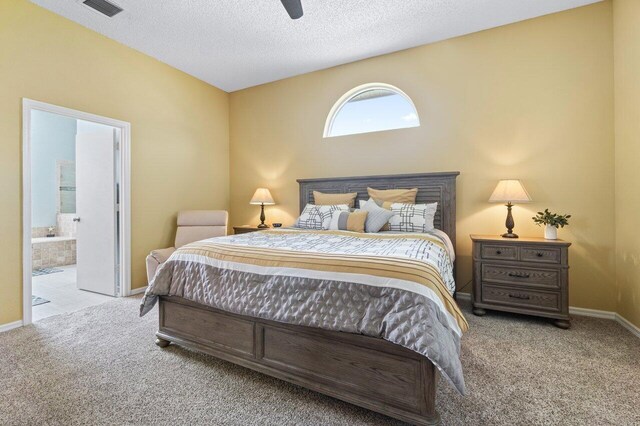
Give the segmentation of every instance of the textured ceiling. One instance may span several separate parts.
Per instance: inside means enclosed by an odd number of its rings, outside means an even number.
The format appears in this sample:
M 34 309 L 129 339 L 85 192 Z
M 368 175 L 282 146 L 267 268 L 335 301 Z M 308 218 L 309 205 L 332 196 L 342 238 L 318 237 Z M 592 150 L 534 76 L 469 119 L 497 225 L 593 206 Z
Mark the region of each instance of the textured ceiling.
M 515 22 L 596 2 L 601 0 L 303 0 L 304 17 L 291 21 L 279 0 L 112 0 L 125 11 L 110 19 L 84 6 L 80 0 L 33 0 L 31 1 L 95 31 L 140 51 L 226 91 L 233 91 L 321 69 Z

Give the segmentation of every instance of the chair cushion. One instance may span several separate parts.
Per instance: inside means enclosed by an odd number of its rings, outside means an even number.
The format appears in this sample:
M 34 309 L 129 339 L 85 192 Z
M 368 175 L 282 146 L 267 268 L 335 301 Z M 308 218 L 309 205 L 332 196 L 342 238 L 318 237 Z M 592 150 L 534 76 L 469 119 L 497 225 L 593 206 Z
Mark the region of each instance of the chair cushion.
M 227 225 L 223 226 L 178 226 L 176 233 L 175 246 L 180 247 L 187 244 L 198 241 L 215 237 L 225 236 L 227 232 Z

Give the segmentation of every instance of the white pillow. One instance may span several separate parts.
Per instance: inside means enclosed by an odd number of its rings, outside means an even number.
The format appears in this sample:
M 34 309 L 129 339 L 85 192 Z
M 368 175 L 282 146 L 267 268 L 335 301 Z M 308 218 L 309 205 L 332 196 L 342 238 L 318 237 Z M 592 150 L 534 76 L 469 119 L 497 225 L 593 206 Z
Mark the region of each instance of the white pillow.
M 423 204 L 415 204 L 393 203 L 390 209 L 395 213 L 389 220 L 389 227 L 390 231 L 403 232 L 416 232 L 421 233 L 428 232 L 434 229 L 434 217 L 437 210 L 437 203 Z
M 333 211 L 332 214 L 328 228 L 328 230 L 338 230 L 338 224 L 341 211 Z
M 299 228 L 321 230 L 328 230 L 332 215 L 333 212 L 338 210 L 343 211 L 349 211 L 349 206 L 345 204 L 339 205 L 328 205 L 318 206 L 311 204 L 307 204 L 303 210 L 300 216 L 296 221 L 295 226 Z

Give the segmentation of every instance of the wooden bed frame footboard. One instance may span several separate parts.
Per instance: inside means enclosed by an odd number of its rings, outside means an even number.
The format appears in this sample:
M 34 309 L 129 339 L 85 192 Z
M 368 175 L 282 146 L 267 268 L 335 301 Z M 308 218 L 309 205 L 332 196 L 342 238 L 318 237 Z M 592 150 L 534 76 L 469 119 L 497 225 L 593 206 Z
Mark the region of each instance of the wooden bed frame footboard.
M 225 312 L 176 297 L 162 296 L 159 302 L 159 327 L 156 344 L 166 348 L 171 342 L 194 349 L 277 378 L 416 425 L 439 425 L 439 416 L 435 409 L 436 379 L 435 367 L 427 358 L 407 349 L 384 340 L 365 336 L 286 324 Z

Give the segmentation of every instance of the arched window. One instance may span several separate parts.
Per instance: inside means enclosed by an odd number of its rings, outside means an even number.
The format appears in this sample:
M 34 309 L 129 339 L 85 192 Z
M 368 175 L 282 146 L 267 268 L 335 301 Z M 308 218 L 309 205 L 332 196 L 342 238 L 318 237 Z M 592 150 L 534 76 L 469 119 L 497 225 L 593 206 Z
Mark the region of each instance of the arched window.
M 327 118 L 324 131 L 324 137 L 330 137 L 415 127 L 420 125 L 418 114 L 412 100 L 401 90 L 393 86 L 382 83 L 369 83 L 352 89 L 341 97 L 332 108 Z

